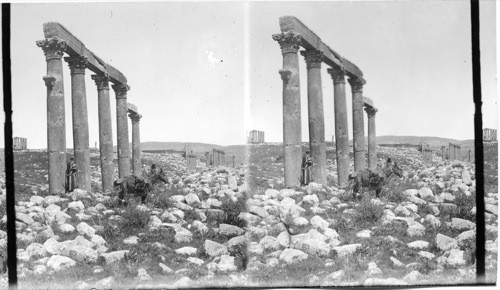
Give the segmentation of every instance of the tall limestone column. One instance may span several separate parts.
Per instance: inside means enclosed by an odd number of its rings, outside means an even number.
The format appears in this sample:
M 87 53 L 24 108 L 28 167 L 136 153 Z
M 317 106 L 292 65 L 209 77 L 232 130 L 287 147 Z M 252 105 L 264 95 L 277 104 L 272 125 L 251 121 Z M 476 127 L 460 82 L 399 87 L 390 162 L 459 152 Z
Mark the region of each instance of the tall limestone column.
M 87 102 L 85 84 L 85 70 L 88 62 L 86 57 L 82 56 L 72 56 L 64 58 L 69 64 L 71 75 L 72 99 L 72 116 L 74 153 L 78 172 L 77 177 L 78 188 L 90 191 L 91 189 L 90 164 L 89 145 L 89 133 L 87 107 Z
M 338 183 L 339 187 L 343 187 L 347 185 L 349 170 L 349 136 L 348 131 L 347 108 L 345 85 L 345 72 L 343 68 L 338 67 L 327 69 L 327 72 L 332 76 L 334 87 L 334 107 L 335 129 L 335 137 L 336 155 L 338 178 Z
M 365 142 L 364 128 L 363 95 L 363 85 L 367 82 L 362 78 L 358 78 L 349 78 L 349 82 L 351 86 L 352 94 L 353 125 L 353 140 L 354 162 L 354 171 L 360 171 L 366 169 Z
M 309 128 L 309 134 L 310 148 L 313 165 L 312 172 L 313 181 L 325 185 L 327 180 L 326 175 L 326 150 L 325 137 L 324 114 L 322 89 L 321 74 L 321 65 L 323 57 L 323 52 L 316 50 L 306 50 L 301 52 L 305 59 L 307 65 L 308 87 L 308 106 Z
M 117 119 L 117 136 L 118 166 L 119 178 L 131 175 L 130 164 L 130 153 L 128 133 L 128 124 L 127 113 L 128 109 L 127 104 L 127 91 L 131 88 L 126 84 L 120 84 L 118 85 L 113 85 L 112 87 L 115 92 L 116 96 L 116 107 L 117 111 L 116 115 Z
M 142 166 L 142 157 L 140 139 L 140 120 L 143 116 L 139 114 L 131 113 L 129 114 L 132 124 L 132 150 L 133 170 L 133 174 L 137 176 L 141 176 Z
M 365 110 L 368 116 L 368 168 L 371 169 L 375 169 L 377 166 L 377 146 L 376 135 L 375 116 L 378 110 L 378 109 L 371 107 L 365 107 Z
M 109 90 L 109 78 L 107 75 L 100 74 L 96 75 L 92 75 L 92 79 L 96 82 L 98 93 L 98 109 L 99 131 L 99 137 L 100 159 L 102 182 L 102 188 L 103 192 L 110 192 L 113 187 L 113 176 L 114 172 L 113 163 L 114 156 L 113 151 L 112 128 L 111 113 Z
M 47 140 L 49 187 L 50 194 L 57 194 L 65 192 L 66 149 L 65 116 L 63 74 L 62 57 L 67 46 L 65 41 L 57 37 L 53 37 L 47 39 L 35 42 L 37 46 L 42 48 L 46 57 L 47 67 L 47 74 L 43 79 L 47 88 Z
M 291 31 L 274 35 L 272 36 L 274 40 L 278 42 L 281 48 L 283 57 L 283 69 L 279 71 L 283 82 L 283 135 L 284 157 L 284 164 L 285 186 L 288 187 L 300 186 L 300 182 L 302 155 L 301 114 L 299 70 L 298 55 L 299 45 L 302 39 L 300 34 Z

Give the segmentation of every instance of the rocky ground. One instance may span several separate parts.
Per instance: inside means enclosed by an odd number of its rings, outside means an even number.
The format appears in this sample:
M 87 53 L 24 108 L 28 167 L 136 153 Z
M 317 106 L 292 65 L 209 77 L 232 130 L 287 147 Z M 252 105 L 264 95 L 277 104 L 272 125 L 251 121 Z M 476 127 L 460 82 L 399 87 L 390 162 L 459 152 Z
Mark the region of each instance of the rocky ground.
M 176 154 L 143 154 L 145 166 L 156 163 L 168 173 L 169 185 L 156 185 L 145 206 L 133 201 L 126 207 L 117 205 L 116 197 L 102 194 L 99 190 L 98 154 L 92 156 L 93 191 L 89 192 L 78 190 L 68 196 L 52 196 L 47 194 L 46 158 L 44 153 L 16 153 L 16 185 L 19 274 L 20 288 L 92 288 L 211 287 L 224 286 L 375 285 L 388 284 L 395 285 L 449 283 L 473 283 L 475 278 L 475 173 L 473 163 L 443 162 L 438 157 L 430 164 L 423 163 L 419 152 L 412 148 L 380 148 L 380 158 L 392 157 L 404 168 L 405 178 L 388 184 L 379 200 L 368 193 L 360 200 L 354 198 L 350 192 L 336 188 L 332 176 L 327 185 L 311 184 L 305 188 L 283 189 L 281 147 L 263 145 L 250 147 L 249 166 L 232 168 L 208 168 L 201 162 L 197 171 L 188 172 L 183 158 Z M 491 182 L 486 195 L 487 249 L 487 281 L 496 281 L 498 208 L 497 171 L 489 170 Z M 5 209 L 1 206 L 0 248 L 6 253 Z M 335 164 L 329 159 L 329 176 L 335 175 Z M 6 286 L 6 274 L 2 275 L 2 286 Z M 5 189 L 2 189 L 2 205 L 5 199 Z

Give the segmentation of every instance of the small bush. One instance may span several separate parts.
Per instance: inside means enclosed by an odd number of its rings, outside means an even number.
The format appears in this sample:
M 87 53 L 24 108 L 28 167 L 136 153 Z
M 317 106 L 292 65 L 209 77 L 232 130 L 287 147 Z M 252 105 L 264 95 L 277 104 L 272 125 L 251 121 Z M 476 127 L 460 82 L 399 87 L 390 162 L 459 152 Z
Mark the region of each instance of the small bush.
M 466 219 L 471 221 L 475 221 L 475 215 L 471 213 L 471 209 L 476 205 L 475 196 L 471 194 L 471 195 L 468 196 L 461 192 L 455 195 L 455 197 L 454 203 L 457 207 L 457 210 L 455 214 L 454 212 L 455 217 Z
M 122 228 L 126 230 L 139 229 L 145 228 L 150 219 L 150 212 L 139 209 L 133 204 L 129 204 L 125 210 L 122 215 L 123 220 L 122 221 Z
M 362 199 L 360 205 L 355 209 L 357 210 L 356 219 L 357 222 L 363 222 L 363 221 L 375 223 L 376 222 L 382 217 L 384 208 L 383 209 L 383 205 L 372 203 L 371 199 L 370 197 L 365 195 Z
M 407 178 L 400 179 L 394 178 L 388 183 L 383 187 L 382 196 L 386 198 L 389 201 L 393 202 L 400 203 L 406 200 L 406 196 L 404 193 L 405 190 L 418 188 L 417 182 L 415 179 Z
M 176 195 L 184 195 L 181 190 L 176 187 L 169 188 L 168 190 L 165 190 L 158 187 L 154 187 L 150 194 L 149 202 L 154 206 L 152 207 L 163 208 L 169 208 L 173 207 L 174 203 L 175 202 L 170 199 L 171 196 Z

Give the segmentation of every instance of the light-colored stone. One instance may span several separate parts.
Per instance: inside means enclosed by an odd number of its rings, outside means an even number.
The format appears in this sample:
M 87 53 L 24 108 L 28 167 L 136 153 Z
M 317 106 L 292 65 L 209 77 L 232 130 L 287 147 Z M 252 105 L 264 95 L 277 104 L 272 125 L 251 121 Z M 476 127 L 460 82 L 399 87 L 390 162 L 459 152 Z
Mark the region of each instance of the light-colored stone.
M 361 247 L 361 244 L 351 244 L 342 246 L 335 247 L 332 249 L 336 251 L 338 257 L 343 257 L 348 256 L 352 254 L 360 247 Z
M 452 228 L 460 230 L 470 230 L 475 228 L 476 227 L 475 223 L 472 222 L 464 219 L 458 218 L 452 218 L 451 225 Z
M 163 263 L 159 263 L 160 268 L 162 269 L 162 273 L 165 274 L 171 274 L 175 272 L 170 268 L 164 264 Z
M 123 240 L 123 243 L 126 244 L 130 245 L 134 245 L 138 244 L 138 242 L 139 238 L 136 236 L 130 236 Z
M 204 247 L 205 253 L 211 257 L 214 257 L 222 255 L 226 255 L 228 254 L 228 250 L 226 246 L 221 244 L 207 239 L 206 241 L 205 239 Z
M 329 227 L 329 223 L 318 215 L 316 215 L 312 218 L 311 218 L 310 222 L 313 227 L 319 230 L 323 231 Z
M 407 244 L 409 248 L 416 249 L 424 249 L 428 247 L 429 246 L 429 242 L 421 240 L 419 240 Z
M 360 238 L 367 239 L 365 238 L 370 238 L 371 236 L 372 231 L 367 229 L 366 230 L 358 231 L 360 232 L 356 233 L 356 236 Z
M 283 250 L 279 258 L 281 260 L 288 264 L 300 263 L 300 262 L 305 260 L 309 257 L 308 256 L 307 254 L 300 250 L 286 248 L 288 249 Z
M 106 264 L 110 264 L 112 263 L 121 261 L 130 251 L 128 250 L 119 250 L 121 251 L 116 251 L 108 253 L 104 253 L 100 255 L 104 258 Z
M 188 246 L 174 250 L 176 251 L 174 252 L 180 255 L 191 256 L 197 255 L 196 254 L 198 250 L 197 249 L 197 248 L 192 247 Z
M 279 240 L 277 238 L 270 236 L 266 236 L 259 241 L 260 246 L 264 249 L 264 251 L 270 252 L 275 251 L 280 249 L 281 247 Z
M 57 272 L 66 269 L 76 266 L 76 262 L 72 259 L 68 257 L 57 255 L 52 255 L 47 262 L 47 267 L 49 267 L 53 269 L 53 270 Z
M 441 250 L 441 251 L 445 251 L 458 248 L 458 245 L 457 240 L 454 239 L 445 235 L 439 234 L 439 232 L 436 236 L 436 244 L 437 248 Z
M 382 274 L 382 272 L 381 270 L 375 262 L 371 262 L 368 264 L 368 268 L 365 273 L 368 276 L 373 276 Z
M 95 234 L 96 230 L 92 227 L 87 224 L 88 223 L 82 222 L 77 225 L 77 228 L 76 228 L 79 234 L 86 236 L 90 238 Z
M 231 256 L 227 255 L 222 255 L 220 258 L 220 260 L 217 265 L 217 271 L 220 272 L 224 273 L 236 271 L 237 270 L 237 266 L 235 264 L 235 258 Z

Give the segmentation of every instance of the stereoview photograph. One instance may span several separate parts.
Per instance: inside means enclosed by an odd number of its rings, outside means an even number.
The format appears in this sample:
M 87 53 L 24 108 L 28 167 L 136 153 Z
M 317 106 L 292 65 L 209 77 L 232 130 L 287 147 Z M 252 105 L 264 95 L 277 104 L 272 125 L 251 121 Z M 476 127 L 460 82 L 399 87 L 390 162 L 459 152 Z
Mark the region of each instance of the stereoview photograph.
M 295 287 L 455 285 L 476 284 L 476 179 L 470 1 L 372 1 L 278 2 L 266 1 L 114 3 L 28 3 L 11 5 L 11 39 L 14 166 L 18 288 L 23 289 L 105 289 L 243 287 Z M 481 77 L 483 126 L 486 282 L 496 284 L 498 237 L 498 169 L 495 1 L 480 1 Z M 5 164 L 1 159 L 0 255 L 3 260 L 0 287 L 8 287 Z

